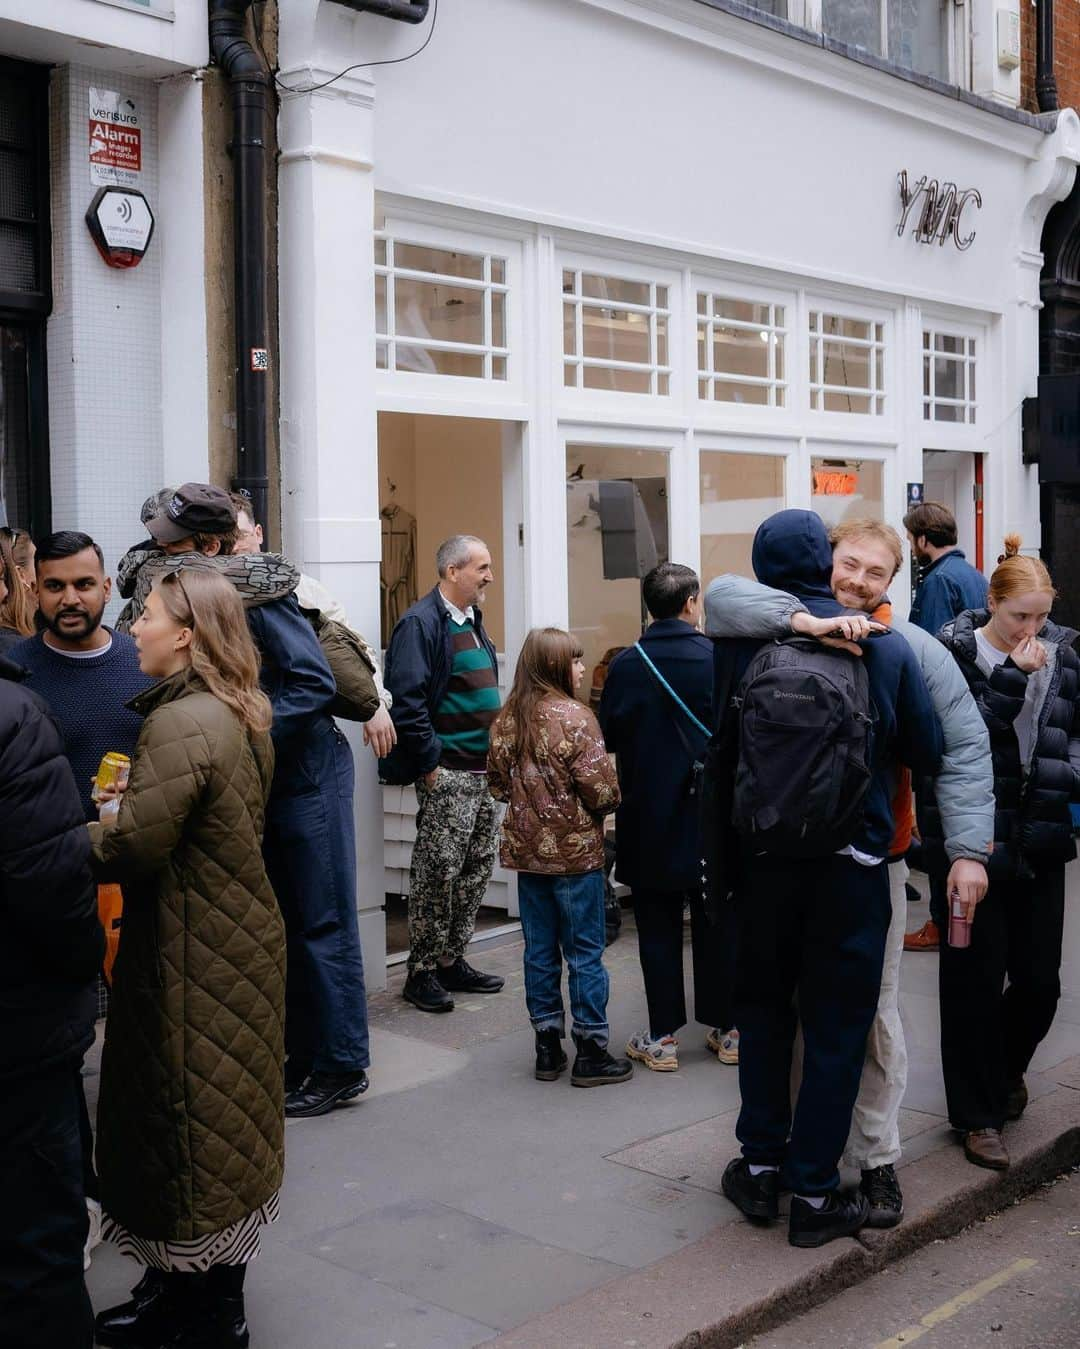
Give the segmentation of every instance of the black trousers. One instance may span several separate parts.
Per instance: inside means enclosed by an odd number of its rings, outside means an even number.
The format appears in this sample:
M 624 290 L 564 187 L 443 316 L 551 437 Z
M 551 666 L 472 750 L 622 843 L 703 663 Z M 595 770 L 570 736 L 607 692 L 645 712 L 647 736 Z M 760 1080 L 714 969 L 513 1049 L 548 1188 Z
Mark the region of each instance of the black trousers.
M 847 1139 L 862 1072 L 867 1038 L 877 1008 L 891 905 L 886 864 L 866 868 L 849 857 L 835 856 L 803 862 L 757 855 L 746 862 L 737 903 L 739 923 L 735 1016 L 740 1032 L 739 1078 L 742 1104 L 736 1132 L 749 1163 L 779 1165 L 796 1195 L 823 1196 L 839 1184 L 838 1164 Z M 802 1083 L 792 1116 L 789 1075 L 797 1020 L 793 1000 L 796 992 L 805 1045 Z
M 82 1097 L 76 1066 L 68 1065 L 4 1085 L 0 1122 L 0 1193 L 3 1209 L 0 1219 L 0 1349 L 89 1349 L 93 1341 L 93 1315 L 83 1276 L 83 1250 L 88 1228 L 83 1177 L 83 1151 L 80 1133 Z
M 735 1023 L 732 1013 L 736 925 L 732 907 L 725 904 L 720 922 L 714 926 L 706 913 L 700 891 L 661 891 L 634 889 L 632 895 L 640 958 L 648 1006 L 650 1033 L 655 1039 L 674 1034 L 687 1022 L 683 972 L 684 903 L 689 903 L 691 922 L 691 944 L 695 1019 L 701 1024 L 727 1031 Z
M 968 948 L 954 949 L 947 944 L 948 916 L 942 896 L 945 886 L 936 886 L 932 912 L 942 934 L 939 963 L 942 1065 L 951 1125 L 961 1131 L 1003 1127 L 1008 1082 L 1022 1076 L 1053 1021 L 1059 1000 L 1064 912 L 1064 866 L 1038 870 L 1032 879 L 994 880 L 976 912 Z

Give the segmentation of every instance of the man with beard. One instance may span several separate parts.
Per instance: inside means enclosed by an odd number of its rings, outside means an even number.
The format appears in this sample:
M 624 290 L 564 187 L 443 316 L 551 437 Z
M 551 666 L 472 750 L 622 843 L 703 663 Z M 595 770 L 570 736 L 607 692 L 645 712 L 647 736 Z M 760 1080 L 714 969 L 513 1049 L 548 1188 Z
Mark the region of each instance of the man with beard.
M 25 686 L 39 696 L 48 706 L 61 731 L 66 757 L 71 764 L 86 820 L 97 820 L 97 809 L 92 799 L 93 778 L 105 752 L 133 755 L 142 719 L 127 707 L 128 701 L 153 682 L 141 672 L 134 640 L 103 625 L 103 614 L 111 593 L 111 580 L 105 573 L 102 550 L 87 534 L 63 530 L 38 541 L 35 562 L 39 611 L 45 630 L 13 646 L 7 657 L 29 673 Z M 81 1072 L 76 1068 L 84 1165 L 84 1180 L 90 1223 L 87 1252 L 97 1243 L 100 1231 L 100 1208 L 89 1118 L 82 1092 Z

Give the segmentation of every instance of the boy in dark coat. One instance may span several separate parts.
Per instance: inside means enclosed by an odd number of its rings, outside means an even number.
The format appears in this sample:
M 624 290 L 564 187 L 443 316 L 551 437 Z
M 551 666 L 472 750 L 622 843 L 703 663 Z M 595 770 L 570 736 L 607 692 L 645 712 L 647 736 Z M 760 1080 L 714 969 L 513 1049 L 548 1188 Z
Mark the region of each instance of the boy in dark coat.
M 643 600 L 653 620 L 637 647 L 628 648 L 612 660 L 598 713 L 608 750 L 616 753 L 622 798 L 616 817 L 616 879 L 631 887 L 650 1025 L 629 1042 L 626 1053 L 654 1071 L 674 1071 L 678 1066 L 676 1033 L 687 1021 L 683 975 L 683 911 L 690 907 L 696 1020 L 710 1028 L 706 1044 L 727 1063 L 738 1063 L 738 1039 L 730 1009 L 733 942 L 724 923 L 713 927 L 705 911 L 695 761 L 700 761 L 713 727 L 713 655 L 711 642 L 700 633 L 701 589 L 698 575 L 689 568 L 666 561 L 650 571 L 643 581 Z

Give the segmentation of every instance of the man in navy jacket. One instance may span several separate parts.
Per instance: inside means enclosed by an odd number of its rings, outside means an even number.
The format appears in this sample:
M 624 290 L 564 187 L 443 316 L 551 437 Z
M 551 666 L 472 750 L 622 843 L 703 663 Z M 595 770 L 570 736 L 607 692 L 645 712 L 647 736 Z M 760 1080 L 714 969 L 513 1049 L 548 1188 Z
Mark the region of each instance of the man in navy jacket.
M 793 1193 L 788 1240 L 796 1246 L 816 1246 L 859 1229 L 869 1214 L 864 1195 L 840 1193 L 837 1166 L 847 1140 L 869 1033 L 878 1002 L 886 937 L 892 913 L 886 862 L 892 835 L 893 765 L 898 758 L 919 774 L 936 775 L 942 750 L 941 730 L 915 654 L 901 637 L 890 633 L 862 645 L 874 717 L 870 759 L 871 777 L 862 820 L 851 845 L 834 854 L 801 860 L 756 852 L 742 839 L 736 893 L 739 959 L 734 1012 L 740 1029 L 740 1083 L 742 1106 L 736 1131 L 744 1154 L 728 1165 L 721 1185 L 726 1196 L 752 1219 L 775 1219 L 781 1170 Z M 845 613 L 831 592 L 832 552 L 825 526 L 811 511 L 787 510 L 770 517 L 754 536 L 753 565 L 760 582 L 795 594 L 816 617 Z M 754 652 L 753 643 L 720 639 L 717 644 L 718 689 L 723 700 L 724 732 L 735 742 L 736 713 L 731 697 Z M 796 1024 L 793 999 L 796 992 L 805 1045 L 803 1078 L 793 1116 L 790 1103 L 790 1065 Z
M 903 522 L 909 541 L 922 568 L 918 587 L 910 614 L 911 621 L 935 637 L 943 626 L 965 610 L 985 608 L 988 589 L 987 579 L 966 561 L 965 554 L 957 546 L 958 535 L 955 517 L 945 506 L 935 502 L 923 502 L 908 512 Z
M 713 652 L 711 642 L 700 633 L 701 586 L 697 574 L 688 567 L 666 561 L 650 571 L 643 581 L 643 601 L 653 620 L 640 640 L 641 650 L 685 706 L 681 708 L 636 648 L 628 647 L 611 661 L 598 713 L 608 749 L 616 754 L 622 800 L 616 814 L 616 879 L 631 888 L 650 1026 L 630 1040 L 626 1053 L 654 1071 L 674 1071 L 678 1066 L 676 1033 L 687 1021 L 683 973 L 683 911 L 690 904 L 696 1021 L 710 1027 L 706 1043 L 729 1064 L 739 1060 L 731 1012 L 732 932 L 709 921 L 703 898 L 702 854 L 695 761 L 700 762 L 713 727 Z

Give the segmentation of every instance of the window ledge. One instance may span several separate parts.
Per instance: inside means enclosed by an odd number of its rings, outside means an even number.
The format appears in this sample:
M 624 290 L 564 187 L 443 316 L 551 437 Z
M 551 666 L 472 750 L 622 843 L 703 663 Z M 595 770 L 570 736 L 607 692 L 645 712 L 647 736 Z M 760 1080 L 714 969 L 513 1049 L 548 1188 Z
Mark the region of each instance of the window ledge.
M 902 66 L 892 61 L 824 35 L 801 27 L 788 20 L 776 17 L 739 0 L 696 0 L 697 3 L 783 34 L 805 44 L 819 48 L 945 97 L 985 111 L 1005 120 L 1050 134 L 1056 129 L 1057 113 L 1032 114 L 1022 109 L 1012 107 Z

